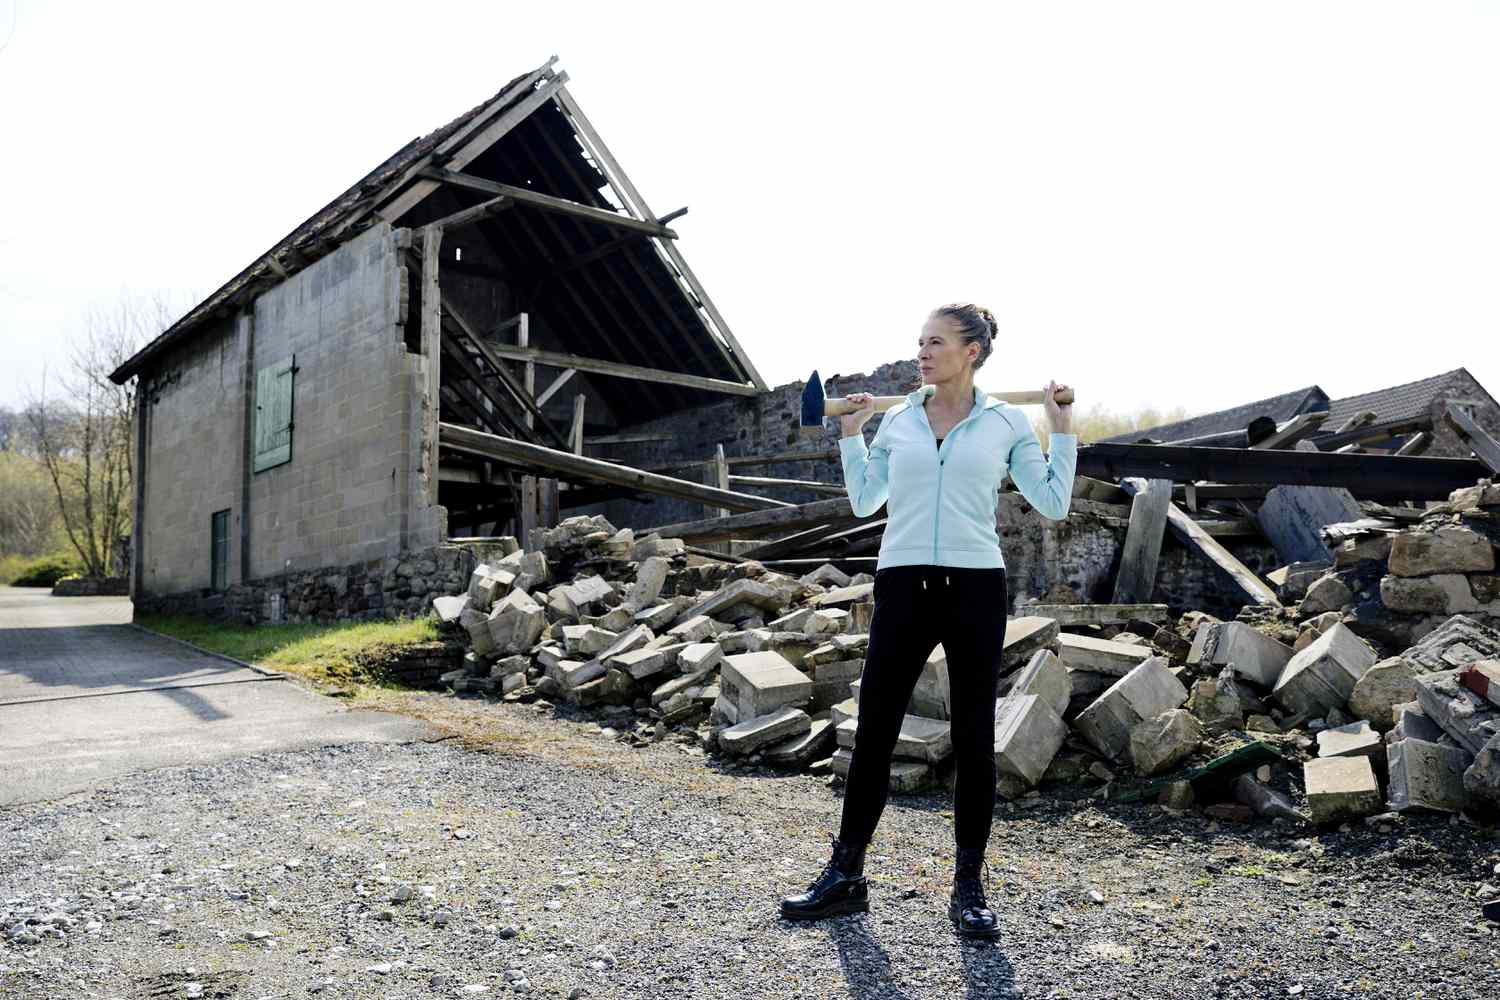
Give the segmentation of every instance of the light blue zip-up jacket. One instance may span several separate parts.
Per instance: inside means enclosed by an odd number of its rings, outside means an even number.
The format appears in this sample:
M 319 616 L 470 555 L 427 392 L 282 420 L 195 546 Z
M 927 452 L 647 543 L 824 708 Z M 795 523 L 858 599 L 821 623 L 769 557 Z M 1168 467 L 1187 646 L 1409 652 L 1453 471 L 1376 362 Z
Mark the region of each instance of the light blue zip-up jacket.
M 996 530 L 997 495 L 1007 473 L 1033 507 L 1049 519 L 1062 520 L 1070 507 L 1078 441 L 1075 434 L 1052 433 L 1050 458 L 1044 456 L 1028 418 L 1019 408 L 988 397 L 976 387 L 974 405 L 968 416 L 950 430 L 939 447 L 926 414 L 924 401 L 937 390 L 925 385 L 885 413 L 868 448 L 861 433 L 840 439 L 840 448 L 846 489 L 856 516 L 869 516 L 887 503 L 888 517 L 876 567 L 922 564 L 969 568 L 1001 568 L 1005 565 Z

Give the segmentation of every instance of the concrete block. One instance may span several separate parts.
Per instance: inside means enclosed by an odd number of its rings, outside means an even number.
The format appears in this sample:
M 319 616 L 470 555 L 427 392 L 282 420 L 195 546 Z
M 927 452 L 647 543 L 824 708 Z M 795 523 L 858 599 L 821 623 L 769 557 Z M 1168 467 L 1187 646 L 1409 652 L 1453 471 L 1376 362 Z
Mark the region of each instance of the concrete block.
M 805 607 L 793 611 L 768 623 L 768 627 L 774 630 L 793 631 L 802 631 L 803 627 L 812 617 L 817 609 Z
M 704 614 L 688 616 L 668 630 L 668 634 L 680 641 L 696 643 L 713 638 L 727 629 Z
M 523 655 L 515 655 L 498 660 L 488 667 L 488 675 L 492 678 L 501 679 L 518 674 L 523 674 L 531 668 L 531 658 Z
M 849 659 L 844 660 L 820 663 L 812 668 L 810 672 L 815 682 L 843 681 L 847 684 L 857 679 L 861 676 L 865 663 L 865 659 Z
M 723 649 L 715 642 L 695 642 L 684 645 L 677 657 L 678 667 L 684 672 L 707 671 L 718 665 L 723 659 Z
M 1365 816 L 1381 810 L 1382 802 L 1377 779 L 1369 758 L 1364 756 L 1319 758 L 1307 761 L 1304 766 L 1304 781 L 1312 822 L 1319 825 Z
M 684 674 L 680 676 L 666 680 L 653 689 L 649 697 L 653 706 L 660 706 L 672 698 L 691 689 L 703 686 L 711 671 L 703 670 Z
M 1368 722 L 1377 730 L 1382 732 L 1390 730 L 1394 724 L 1393 710 L 1396 705 L 1410 702 L 1416 697 L 1414 678 L 1429 670 L 1400 656 L 1383 659 L 1371 666 L 1355 683 L 1348 701 L 1349 710 L 1355 716 Z
M 1199 663 L 1223 669 L 1231 665 L 1240 676 L 1264 688 L 1272 688 L 1293 654 L 1293 649 L 1243 622 L 1203 622 L 1197 629 L 1188 663 Z
M 874 587 L 873 583 L 860 583 L 834 589 L 814 597 L 810 603 L 820 608 L 845 607 L 858 602 L 869 601 L 872 597 Z
M 1058 656 L 1065 668 L 1123 677 L 1153 655 L 1151 649 L 1135 644 L 1124 643 L 1068 633 L 1061 633 L 1058 638 L 1059 650 Z
M 1388 564 L 1390 572 L 1399 576 L 1426 576 L 1451 573 L 1492 572 L 1496 567 L 1494 546 L 1482 535 L 1466 527 L 1446 526 L 1433 531 L 1409 530 L 1396 535 L 1393 540 Z
M 625 605 L 635 613 L 654 604 L 661 592 L 670 569 L 670 560 L 661 556 L 652 556 L 637 564 L 636 577 L 625 600 Z
M 1500 734 L 1488 740 L 1475 756 L 1473 762 L 1465 771 L 1463 777 L 1464 788 L 1467 793 L 1475 798 L 1484 800 L 1493 805 L 1500 805 Z
M 859 697 L 859 692 L 862 681 L 862 678 L 850 682 L 851 697 L 855 702 L 857 704 Z
M 1388 609 L 1401 612 L 1449 614 L 1476 611 L 1480 605 L 1471 588 L 1467 577 L 1461 574 L 1440 574 L 1423 577 L 1404 577 L 1390 574 L 1380 580 L 1381 603 Z
M 1128 748 L 1131 728 L 1141 721 L 1182 705 L 1187 700 L 1187 691 L 1168 668 L 1163 657 L 1151 657 L 1111 685 L 1075 719 L 1074 726 L 1093 746 L 1109 758 L 1116 758 Z
M 488 620 L 489 633 L 494 645 L 493 655 L 502 656 L 526 652 L 536 643 L 546 625 L 546 617 L 542 607 L 523 591 L 512 591 L 494 604 Z
M 1443 735 L 1442 729 L 1425 714 L 1421 708 L 1420 703 L 1415 701 L 1394 706 L 1392 712 L 1394 723 L 1393 727 L 1386 736 L 1387 743 L 1409 738 L 1434 743 L 1439 742 Z
M 934 763 L 945 759 L 952 754 L 951 730 L 948 723 L 906 714 L 892 754 L 893 758 Z M 837 724 L 835 732 L 839 747 L 854 748 L 857 731 L 857 717 L 850 717 Z
M 1353 593 L 1345 582 L 1336 574 L 1330 573 L 1316 579 L 1309 585 L 1299 605 L 1299 611 L 1303 616 L 1341 610 L 1353 600 Z
M 1015 675 L 1008 692 L 1011 696 L 1032 694 L 1040 697 L 1059 719 L 1064 715 L 1073 692 L 1070 673 L 1051 650 L 1043 649 L 1035 652 L 1025 666 Z
M 945 720 L 951 716 L 951 692 L 946 655 L 940 643 L 929 655 L 922 668 L 907 707 L 907 713 L 932 719 Z
M 1492 738 L 1500 734 L 1500 710 L 1461 684 L 1459 680 L 1460 671 L 1456 669 L 1422 675 L 1414 680 L 1418 701 L 1424 713 L 1446 733 L 1471 753 L 1478 754 Z
M 1190 692 L 1188 709 L 1210 732 L 1221 733 L 1242 727 L 1244 722 L 1244 711 L 1231 671 L 1225 670 L 1216 677 L 1201 679 L 1195 682 Z
M 930 766 L 916 761 L 900 760 L 892 760 L 888 783 L 888 788 L 891 793 L 901 794 L 915 792 L 925 785 L 931 774 Z M 847 749 L 839 749 L 834 752 L 831 759 L 831 768 L 834 773 L 847 780 L 852 760 L 852 752 Z
M 764 746 L 806 733 L 811 729 L 811 718 L 799 709 L 787 707 L 759 717 L 746 718 L 719 734 L 718 744 L 726 752 L 739 755 L 747 755 Z
M 828 755 L 834 745 L 834 726 L 830 719 L 812 719 L 807 731 L 768 746 L 763 751 L 764 760 L 772 766 L 801 769 Z
M 639 649 L 655 638 L 649 627 L 642 625 L 637 625 L 616 637 L 611 643 L 598 653 L 598 658 L 611 666 L 611 661 L 622 654 Z
M 1388 807 L 1394 811 L 1423 810 L 1455 813 L 1462 811 L 1468 803 L 1469 795 L 1464 782 L 1464 773 L 1474 756 L 1459 748 L 1409 738 L 1390 743 L 1385 749 L 1389 774 Z
M 1046 697 L 1038 693 L 1011 693 L 997 702 L 994 735 L 994 753 L 997 772 L 1013 775 L 1032 787 L 1039 783 L 1067 736 L 1067 727 Z M 1051 655 L 1046 650 L 1036 655 Z
M 835 727 L 848 720 L 857 718 L 858 710 L 857 702 L 851 698 L 830 707 L 830 719 Z
M 526 676 L 524 672 L 508 674 L 500 679 L 500 694 L 508 694 L 526 685 Z
M 632 622 L 648 626 L 655 632 L 660 633 L 671 627 L 679 619 L 684 606 L 676 602 L 666 602 L 642 609 L 633 616 Z
M 784 707 L 797 707 L 806 703 L 812 696 L 812 681 L 777 652 L 764 651 L 726 656 L 720 666 L 720 686 L 725 700 L 735 705 L 739 717 L 747 720 L 773 712 Z
M 1364 756 L 1371 759 L 1372 763 L 1377 763 L 1384 759 L 1385 749 L 1381 736 L 1364 719 L 1358 722 L 1319 731 L 1316 735 L 1319 758 L 1336 757 Z
M 1453 615 L 1400 654 L 1404 659 L 1423 668 L 1425 672 L 1437 672 L 1465 666 L 1476 660 L 1500 657 L 1500 632 L 1466 615 Z
M 461 615 L 461 621 L 469 638 L 472 651 L 482 656 L 489 656 L 495 653 L 496 645 L 490 634 L 488 616 L 470 607 Z
M 1002 650 L 1002 673 L 1021 668 L 1039 649 L 1055 647 L 1061 634 L 1058 622 L 1054 619 L 1042 616 L 1018 616 L 1007 620 Z
M 545 668 L 545 675 L 554 679 L 566 690 L 572 690 L 605 676 L 606 669 L 603 663 L 597 660 L 580 661 L 560 660 Z
M 1273 696 L 1292 712 L 1318 717 L 1335 708 L 1344 708 L 1356 683 L 1377 660 L 1377 656 L 1369 646 L 1345 625 L 1341 623 L 1333 626 L 1289 660 L 1273 691 Z
M 666 653 L 660 650 L 638 649 L 615 655 L 608 661 L 610 667 L 620 669 L 629 675 L 634 681 L 641 681 L 662 673 L 668 666 L 668 658 Z
M 844 632 L 850 617 L 850 613 L 842 609 L 816 609 L 802 625 L 801 631 L 808 636 L 834 635 Z
M 776 588 L 754 580 L 738 579 L 730 582 L 689 609 L 684 615 L 689 618 L 697 616 L 719 617 L 721 613 L 738 604 L 747 604 L 774 614 L 780 612 L 789 602 L 786 594 Z
M 1139 773 L 1144 776 L 1157 775 L 1170 770 L 1196 750 L 1204 734 L 1204 727 L 1192 713 L 1182 709 L 1174 709 L 1142 720 L 1131 727 L 1129 741 L 1131 761 Z
M 564 648 L 571 657 L 591 657 L 603 651 L 618 639 L 618 634 L 592 625 L 565 625 L 562 629 Z
M 1492 705 L 1500 707 L 1500 659 L 1489 659 L 1472 662 L 1460 670 L 1459 681 L 1463 686 L 1477 694 Z
M 1071 700 L 1075 701 L 1081 696 L 1096 695 L 1112 686 L 1119 678 L 1112 675 L 1079 670 L 1067 670 L 1071 693 Z
M 849 586 L 849 579 L 848 575 L 831 564 L 826 563 L 816 569 L 802 576 L 800 582 L 811 585 L 818 585 L 835 588 Z

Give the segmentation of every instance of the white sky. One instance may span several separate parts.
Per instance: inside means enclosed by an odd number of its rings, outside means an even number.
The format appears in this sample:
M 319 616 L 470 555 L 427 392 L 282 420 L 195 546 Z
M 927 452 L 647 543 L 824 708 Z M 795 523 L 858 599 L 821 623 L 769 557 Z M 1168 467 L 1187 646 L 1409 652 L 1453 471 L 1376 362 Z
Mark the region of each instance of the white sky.
M 691 206 L 676 227 L 683 251 L 768 383 L 865 370 L 910 355 L 925 311 L 952 298 L 985 302 L 999 317 L 1003 340 L 980 381 L 987 389 L 1038 388 L 1049 376 L 1077 385 L 1081 406 L 1215 409 L 1317 382 L 1335 398 L 1463 366 L 1500 394 L 1500 2 L 910 4 L 899 18 L 866 3 L 398 3 L 88 3 L 0 0 L 0 161 L 0 404 L 19 404 L 46 364 L 58 366 L 86 308 L 130 293 L 202 298 L 409 139 L 435 128 L 557 52 L 575 95 L 657 213 Z

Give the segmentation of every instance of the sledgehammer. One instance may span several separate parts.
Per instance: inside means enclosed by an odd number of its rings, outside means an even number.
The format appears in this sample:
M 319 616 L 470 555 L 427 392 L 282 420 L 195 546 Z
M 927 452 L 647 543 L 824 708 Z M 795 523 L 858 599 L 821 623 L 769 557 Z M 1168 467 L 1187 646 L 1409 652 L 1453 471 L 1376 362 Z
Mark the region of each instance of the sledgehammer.
M 819 373 L 815 370 L 806 384 L 801 400 L 801 430 L 805 435 L 821 430 L 824 417 L 844 415 L 855 412 L 861 407 L 842 397 L 827 398 Z M 1016 405 L 1038 404 L 1043 402 L 1044 391 L 1040 390 L 989 392 L 987 397 Z M 881 413 L 906 400 L 906 396 L 877 396 L 874 400 L 874 412 Z M 1060 406 L 1074 403 L 1074 392 L 1070 388 L 1054 392 L 1054 399 Z

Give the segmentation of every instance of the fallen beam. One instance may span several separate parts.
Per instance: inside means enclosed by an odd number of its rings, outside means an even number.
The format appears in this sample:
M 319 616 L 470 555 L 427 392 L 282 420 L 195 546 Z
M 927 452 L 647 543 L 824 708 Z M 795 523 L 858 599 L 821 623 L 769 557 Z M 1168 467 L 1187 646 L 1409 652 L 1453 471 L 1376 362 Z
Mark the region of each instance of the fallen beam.
M 677 239 L 677 234 L 668 227 L 618 214 L 599 208 L 534 191 L 443 168 L 427 168 L 420 172 L 423 178 L 495 196 L 507 196 L 519 204 L 546 211 L 569 215 L 592 222 L 630 230 L 665 239 Z
M 775 502 L 777 509 L 756 511 L 723 518 L 713 518 L 670 524 L 642 530 L 641 535 L 651 530 L 665 537 L 674 537 L 697 543 L 760 537 L 801 530 L 831 523 L 851 526 L 863 520 L 855 517 L 847 497 L 796 505 Z
M 447 422 L 439 424 L 439 439 L 442 447 L 494 460 L 547 470 L 579 478 L 618 485 L 666 496 L 706 503 L 736 511 L 774 513 L 793 507 L 786 502 L 722 489 L 647 472 L 626 466 L 483 432 Z M 736 518 L 718 519 L 721 524 Z M 848 500 L 841 501 L 848 510 Z
M 1163 540 L 1168 508 L 1172 502 L 1172 481 L 1162 479 L 1148 480 L 1130 477 L 1122 481 L 1123 489 L 1132 495 L 1131 512 L 1112 598 L 1116 605 L 1135 604 L 1149 599 L 1154 589 L 1161 546 Z
M 532 362 L 562 369 L 571 369 L 622 378 L 668 384 L 747 397 L 760 394 L 752 385 L 685 373 L 673 372 L 563 353 L 499 343 L 491 339 L 485 339 L 485 347 L 497 357 L 510 360 Z
M 1475 421 L 1474 417 L 1465 409 L 1450 404 L 1445 409 L 1444 418 L 1465 441 L 1484 464 L 1489 467 L 1489 473 L 1500 473 L 1500 443 Z
M 1181 541 L 1219 567 L 1245 596 L 1249 603 L 1280 606 L 1280 602 L 1272 589 L 1194 522 L 1192 518 L 1173 503 L 1167 508 L 1168 526 Z
M 1097 443 L 1079 447 L 1076 472 L 1096 478 L 1119 480 L 1127 477 L 1164 478 L 1179 482 L 1206 480 L 1219 484 L 1257 484 L 1344 487 L 1359 498 L 1380 500 L 1444 500 L 1455 489 L 1473 485 L 1475 480 L 1492 474 L 1483 463 L 1469 459 L 1383 455 L 1346 455 L 1275 449 L 1236 449 Z M 1319 440 L 1318 447 L 1326 447 L 1328 442 Z M 1199 498 L 1208 495 L 1200 486 Z
M 729 475 L 728 479 L 731 484 L 738 483 L 749 486 L 794 488 L 832 495 L 847 495 L 845 486 L 812 481 L 749 476 Z

